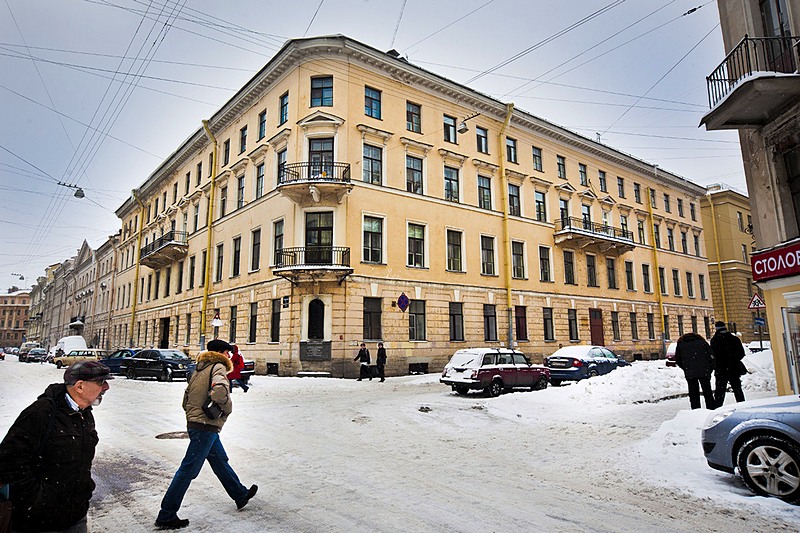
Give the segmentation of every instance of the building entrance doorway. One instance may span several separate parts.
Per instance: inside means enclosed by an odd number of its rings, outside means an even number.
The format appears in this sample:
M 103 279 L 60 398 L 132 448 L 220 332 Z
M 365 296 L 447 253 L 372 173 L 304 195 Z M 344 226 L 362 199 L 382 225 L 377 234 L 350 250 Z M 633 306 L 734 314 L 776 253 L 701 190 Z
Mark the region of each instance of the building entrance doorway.
M 602 310 L 600 309 L 593 308 L 589 310 L 591 343 L 594 345 L 605 346 L 602 315 Z
M 158 348 L 163 349 L 169 348 L 169 341 L 170 321 L 170 317 L 161 318 L 159 322 L 160 324 L 159 335 Z

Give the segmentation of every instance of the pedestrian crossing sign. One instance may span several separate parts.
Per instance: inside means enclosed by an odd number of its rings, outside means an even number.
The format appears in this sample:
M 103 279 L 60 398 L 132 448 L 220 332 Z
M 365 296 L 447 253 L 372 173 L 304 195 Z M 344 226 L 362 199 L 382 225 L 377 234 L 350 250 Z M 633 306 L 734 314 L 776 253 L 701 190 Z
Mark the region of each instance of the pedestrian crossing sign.
M 762 309 L 766 307 L 765 303 L 761 297 L 758 293 L 754 293 L 754 294 L 748 306 L 748 309 Z

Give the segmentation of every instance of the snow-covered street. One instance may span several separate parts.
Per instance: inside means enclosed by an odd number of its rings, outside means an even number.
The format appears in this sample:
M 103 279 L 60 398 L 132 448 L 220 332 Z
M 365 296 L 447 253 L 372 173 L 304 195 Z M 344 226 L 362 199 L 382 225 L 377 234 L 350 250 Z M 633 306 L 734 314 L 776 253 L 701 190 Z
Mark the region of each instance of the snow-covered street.
M 690 411 L 681 370 L 643 361 L 591 380 L 543 391 L 510 393 L 493 399 L 474 394 L 461 398 L 439 383 L 437 374 L 388 378 L 386 382 L 312 378 L 253 377 L 250 393 L 234 390 L 235 409 L 221 435 L 232 464 L 245 485 L 259 484 L 259 493 L 242 511 L 237 511 L 208 467 L 191 486 L 179 515 L 192 521 L 186 531 L 376 532 L 415 531 L 626 531 L 727 532 L 800 531 L 799 507 L 752 495 L 738 478 L 707 467 L 700 444 L 700 431 L 709 411 Z M 186 430 L 180 402 L 186 382 L 165 383 L 117 378 L 95 413 L 100 440 L 92 473 L 98 485 L 90 511 L 91 531 L 151 531 L 161 498 L 187 447 L 185 438 L 160 439 L 156 436 Z M 21 364 L 11 355 L 0 366 L 1 436 L 20 412 L 50 383 L 60 381 L 62 374 L 51 365 Z M 743 378 L 747 399 L 775 395 L 768 352 L 747 357 L 751 373 Z

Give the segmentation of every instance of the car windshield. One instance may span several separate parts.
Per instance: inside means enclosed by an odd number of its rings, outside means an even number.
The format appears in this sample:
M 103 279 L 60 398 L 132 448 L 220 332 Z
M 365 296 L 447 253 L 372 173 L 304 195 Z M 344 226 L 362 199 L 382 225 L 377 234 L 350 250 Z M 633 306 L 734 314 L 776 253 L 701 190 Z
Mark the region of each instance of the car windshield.
M 191 359 L 187 355 L 182 352 L 178 350 L 161 350 L 160 353 L 162 358 L 166 359 L 187 360 Z

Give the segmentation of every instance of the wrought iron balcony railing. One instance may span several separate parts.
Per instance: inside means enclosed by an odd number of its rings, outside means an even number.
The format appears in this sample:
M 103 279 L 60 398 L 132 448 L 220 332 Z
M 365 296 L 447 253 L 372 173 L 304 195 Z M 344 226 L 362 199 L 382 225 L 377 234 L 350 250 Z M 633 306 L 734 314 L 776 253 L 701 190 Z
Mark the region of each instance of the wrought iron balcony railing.
M 594 236 L 618 239 L 633 242 L 633 232 L 604 224 L 594 222 L 575 217 L 563 217 L 556 220 L 555 225 L 556 233 L 573 230 L 590 234 Z
M 285 248 L 277 250 L 276 255 L 276 269 L 296 268 L 305 268 L 350 267 L 350 247 L 319 246 L 303 247 Z
M 172 244 L 187 245 L 187 233 L 173 230 L 171 230 L 159 238 L 145 246 L 141 250 L 140 258 L 143 259 L 168 245 Z
M 341 162 L 318 163 L 316 162 L 297 162 L 283 165 L 279 170 L 278 181 L 279 185 L 310 181 L 320 181 L 350 183 L 350 164 Z
M 800 51 L 800 37 L 789 36 L 785 37 L 749 37 L 745 35 L 738 45 L 733 49 L 716 69 L 707 78 L 708 100 L 711 109 L 734 89 L 737 83 L 744 78 L 758 72 L 793 73 L 797 70 L 798 58 Z

